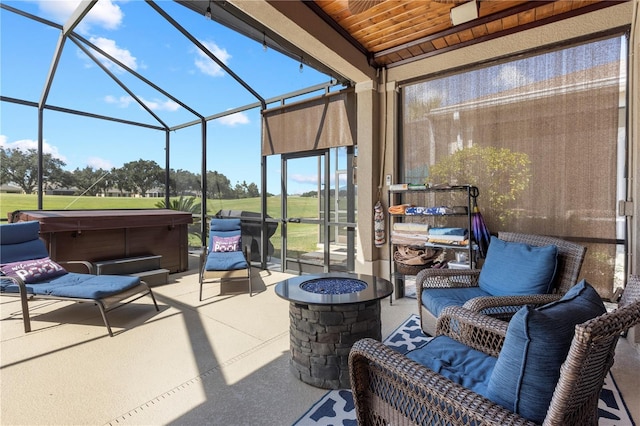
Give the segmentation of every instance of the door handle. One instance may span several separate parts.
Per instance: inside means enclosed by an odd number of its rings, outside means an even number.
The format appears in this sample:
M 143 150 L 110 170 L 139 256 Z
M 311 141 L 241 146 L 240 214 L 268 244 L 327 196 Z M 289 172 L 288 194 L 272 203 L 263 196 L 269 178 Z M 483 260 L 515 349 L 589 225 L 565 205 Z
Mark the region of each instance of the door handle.
M 290 218 L 289 217 L 288 222 L 293 223 L 300 223 L 301 221 L 301 219 L 297 218 Z

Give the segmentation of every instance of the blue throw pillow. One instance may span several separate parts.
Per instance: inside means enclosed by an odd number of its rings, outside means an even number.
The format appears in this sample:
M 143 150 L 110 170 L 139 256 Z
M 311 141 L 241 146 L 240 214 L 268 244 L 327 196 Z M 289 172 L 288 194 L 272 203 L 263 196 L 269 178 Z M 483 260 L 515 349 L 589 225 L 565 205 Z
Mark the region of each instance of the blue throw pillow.
M 605 307 L 598 293 L 583 279 L 568 291 L 562 299 L 536 309 L 525 307 L 518 311 L 510 321 L 503 346 L 488 384 L 487 397 L 495 402 L 528 419 L 541 424 L 544 419 L 560 374 L 560 368 L 567 356 L 574 334 L 576 325 L 605 313 Z
M 553 245 L 539 247 L 521 243 L 504 241 L 492 236 L 486 259 L 479 276 L 479 285 L 482 290 L 494 296 L 540 294 L 545 294 L 550 292 L 552 288 L 557 265 L 557 247 Z

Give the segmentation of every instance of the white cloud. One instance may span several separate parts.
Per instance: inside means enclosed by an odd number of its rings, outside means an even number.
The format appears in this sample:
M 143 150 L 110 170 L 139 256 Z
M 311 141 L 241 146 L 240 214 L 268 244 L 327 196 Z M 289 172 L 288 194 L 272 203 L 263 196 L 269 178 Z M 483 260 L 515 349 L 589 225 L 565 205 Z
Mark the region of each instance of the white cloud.
M 442 91 L 431 88 L 419 94 L 419 100 L 422 105 L 427 106 L 434 106 L 438 105 L 442 103 L 442 101 L 445 97 Z
M 108 104 L 114 104 L 121 108 L 126 108 L 134 101 L 132 97 L 127 95 L 125 96 L 116 97 L 111 95 L 108 95 L 104 97 L 104 101 Z
M 224 70 L 206 54 L 198 49 L 194 62 L 197 68 L 204 74 L 215 77 L 224 76 Z M 201 41 L 202 44 L 216 57 L 224 64 L 227 65 L 228 61 L 232 56 L 225 49 L 221 48 L 213 42 L 209 42 Z
M 172 100 L 168 99 L 163 101 L 155 99 L 153 100 L 148 100 L 141 97 L 140 96 L 140 100 L 149 108 L 154 111 L 177 111 L 181 106 Z M 133 98 L 129 95 L 125 95 L 118 97 L 110 95 L 106 95 L 103 99 L 107 104 L 112 104 L 117 106 L 121 108 L 128 108 L 130 104 L 134 103 L 137 104 Z
M 152 110 L 155 111 L 177 111 L 181 106 L 172 100 L 168 99 L 164 101 L 154 100 L 148 100 L 141 98 L 142 102 Z
M 111 0 L 100 0 L 91 10 L 85 19 L 89 24 L 96 24 L 106 29 L 113 30 L 118 28 L 122 22 L 124 14 L 118 5 L 114 4 Z
M 91 37 L 90 41 L 105 52 L 131 69 L 136 70 L 138 69 L 137 58 L 133 56 L 129 50 L 120 47 L 119 48 L 114 40 L 102 37 Z M 101 58 L 104 65 L 108 68 L 115 71 L 123 71 L 120 67 L 115 65 L 109 60 L 108 60 L 98 53 L 96 53 L 97 57 Z
M 236 125 L 247 124 L 251 121 L 246 114 L 242 112 L 238 112 L 233 114 L 221 117 L 217 120 L 220 124 L 231 127 L 235 127 Z
M 316 175 L 310 175 L 294 174 L 290 176 L 289 175 L 289 179 L 294 182 L 302 184 L 312 184 L 317 185 L 318 181 L 318 176 Z
M 92 26 L 97 26 L 109 30 L 114 30 L 120 27 L 124 15 L 120 7 L 111 0 L 99 0 L 92 8 L 89 12 L 83 19 L 76 29 L 79 33 L 86 34 L 90 32 Z M 39 9 L 47 16 L 60 23 L 66 23 L 66 22 L 81 2 L 80 0 L 59 0 L 55 1 L 47 0 L 39 0 Z
M 87 165 L 97 170 L 97 169 L 110 170 L 114 167 L 112 163 L 108 160 L 97 157 L 90 157 L 87 161 Z
M 530 78 L 529 78 L 513 65 L 504 65 L 500 68 L 495 84 L 496 86 L 502 89 L 506 89 L 520 86 L 532 83 L 534 81 Z
M 27 139 L 19 140 L 12 142 L 7 142 L 7 138 L 6 135 L 0 135 L 0 147 L 7 149 L 18 150 L 25 152 L 30 149 L 38 150 L 38 144 L 37 140 L 33 140 Z M 60 160 L 66 163 L 66 158 L 58 152 L 58 148 L 49 144 L 45 141 L 43 143 L 43 152 L 46 154 L 51 154 L 52 157 Z
M 97 27 L 108 30 L 116 30 L 121 26 L 124 15 L 120 7 L 111 0 L 99 0 L 91 9 L 76 28 L 79 33 L 86 35 L 90 33 L 92 27 Z M 66 22 L 80 4 L 80 0 L 39 0 L 39 7 L 43 14 L 62 24 Z M 137 70 L 139 67 L 136 57 L 128 50 L 117 46 L 114 40 L 103 37 L 98 37 L 92 36 L 89 40 L 110 55 L 132 69 Z M 104 65 L 113 71 L 122 71 L 110 61 L 104 58 L 101 58 Z M 86 59 L 86 56 L 78 49 L 78 56 Z M 92 66 L 92 62 L 88 62 L 87 66 Z M 102 55 L 96 54 L 99 58 Z

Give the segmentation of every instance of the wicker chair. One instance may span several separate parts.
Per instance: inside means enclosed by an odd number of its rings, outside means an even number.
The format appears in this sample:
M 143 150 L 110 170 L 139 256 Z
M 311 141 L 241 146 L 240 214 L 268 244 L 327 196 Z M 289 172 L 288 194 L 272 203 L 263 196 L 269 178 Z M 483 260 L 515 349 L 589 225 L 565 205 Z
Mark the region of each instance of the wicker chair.
M 546 236 L 507 232 L 500 232 L 498 236 L 503 241 L 523 243 L 533 246 L 557 245 L 558 249 L 558 262 L 551 294 L 515 296 L 476 297 L 466 302 L 464 307 L 473 311 L 488 314 L 507 321 L 522 305 L 542 305 L 558 299 L 578 282 L 578 278 L 586 252 L 585 247 L 562 239 Z M 445 288 L 478 287 L 479 283 L 480 269 L 432 269 L 428 268 L 419 272 L 416 277 L 417 299 L 422 328 L 425 333 L 433 336 L 436 331 L 436 316 L 425 307 L 422 302 L 422 290 L 429 288 Z
M 351 383 L 359 425 L 423 425 L 438 424 L 461 425 L 532 425 L 536 424 L 455 383 L 373 339 L 364 339 L 356 342 L 351 351 L 349 361 Z M 627 284 L 627 296 L 616 310 L 577 325 L 568 355 L 561 368 L 560 375 L 543 424 L 548 425 L 597 425 L 599 396 L 605 377 L 613 363 L 616 345 L 621 334 L 640 322 L 640 277 L 636 276 Z M 498 356 L 509 323 L 455 306 L 446 308 L 438 321 L 438 332 L 492 356 Z

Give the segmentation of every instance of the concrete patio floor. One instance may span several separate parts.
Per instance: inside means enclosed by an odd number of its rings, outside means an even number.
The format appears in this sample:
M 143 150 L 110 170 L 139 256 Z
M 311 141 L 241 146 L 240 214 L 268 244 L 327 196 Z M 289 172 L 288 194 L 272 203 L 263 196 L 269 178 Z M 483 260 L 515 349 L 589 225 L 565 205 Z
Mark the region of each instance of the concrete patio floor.
M 276 283 L 290 276 L 279 272 L 254 270 L 254 296 L 249 298 L 245 284 L 226 285 L 210 284 L 205 287 L 203 302 L 198 302 L 197 269 L 171 275 L 169 284 L 153 288 L 161 310 L 157 313 L 147 297 L 109 314 L 115 337 L 109 337 L 96 307 L 91 305 L 44 301 L 31 303 L 33 332 L 24 334 L 18 299 L 1 297 L 0 425 L 168 425 L 291 425 L 314 403 L 328 391 L 299 382 L 289 371 L 289 329 L 288 302 L 278 297 L 273 290 Z M 612 373 L 636 422 L 640 421 L 640 355 L 622 338 Z M 415 299 L 403 298 L 389 303 L 388 299 L 382 301 L 383 336 L 387 335 L 417 309 Z

